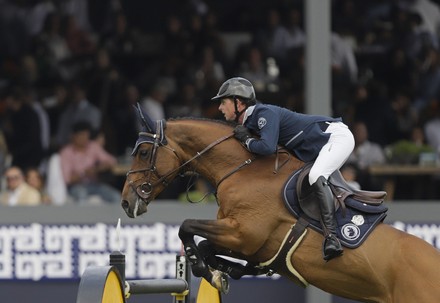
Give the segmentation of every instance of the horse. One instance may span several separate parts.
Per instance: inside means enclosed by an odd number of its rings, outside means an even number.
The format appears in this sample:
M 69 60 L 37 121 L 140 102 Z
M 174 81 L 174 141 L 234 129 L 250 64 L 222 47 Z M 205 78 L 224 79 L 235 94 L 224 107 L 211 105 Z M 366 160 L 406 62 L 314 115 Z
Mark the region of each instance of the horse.
M 173 179 L 183 174 L 196 173 L 207 180 L 215 188 L 218 207 L 217 219 L 213 220 L 186 219 L 181 225 L 179 235 L 182 240 L 185 252 L 192 262 L 194 275 L 206 277 L 208 267 L 194 239 L 195 235 L 201 237 L 215 253 L 235 258 L 259 265 L 269 264 L 279 254 L 283 244 L 289 241 L 286 236 L 299 221 L 287 210 L 282 197 L 283 186 L 292 173 L 305 164 L 289 153 L 280 153 L 269 156 L 258 156 L 251 153 L 233 137 L 233 127 L 223 121 L 206 119 L 184 118 L 163 120 L 154 122 L 139 108 L 143 126 L 133 151 L 131 168 L 127 174 L 122 193 L 122 207 L 129 217 L 137 217 L 147 212 L 148 206 Z M 285 264 L 279 262 L 272 266 L 271 270 L 303 286 L 312 285 L 334 295 L 362 302 L 400 303 L 419 302 L 437 302 L 440 297 L 440 252 L 426 241 L 397 229 L 381 221 L 358 248 L 346 248 L 341 256 L 326 262 L 321 255 L 322 234 L 308 227 L 296 248 L 285 255 Z

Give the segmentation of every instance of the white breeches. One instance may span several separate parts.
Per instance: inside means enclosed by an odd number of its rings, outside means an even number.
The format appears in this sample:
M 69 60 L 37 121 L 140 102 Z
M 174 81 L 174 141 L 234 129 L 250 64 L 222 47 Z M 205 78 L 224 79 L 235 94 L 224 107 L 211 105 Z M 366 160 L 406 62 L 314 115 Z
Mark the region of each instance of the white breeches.
M 309 175 L 309 182 L 311 186 L 320 176 L 324 176 L 327 180 L 332 173 L 340 168 L 345 162 L 352 152 L 355 144 L 353 135 L 349 129 L 348 126 L 341 122 L 332 122 L 328 127 L 325 132 L 331 134 L 328 142 L 323 146 L 311 169 Z

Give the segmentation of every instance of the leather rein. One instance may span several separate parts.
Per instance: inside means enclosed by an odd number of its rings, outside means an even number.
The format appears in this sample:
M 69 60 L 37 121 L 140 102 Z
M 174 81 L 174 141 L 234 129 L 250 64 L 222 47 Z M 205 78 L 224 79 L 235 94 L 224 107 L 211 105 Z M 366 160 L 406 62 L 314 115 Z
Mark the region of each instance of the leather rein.
M 158 147 L 164 147 L 173 152 L 173 153 L 180 163 L 181 161 L 175 149 L 167 146 L 163 141 L 164 136 L 161 136 L 161 131 L 163 131 L 161 127 L 157 127 L 156 134 L 144 132 L 140 132 L 138 136 L 145 136 L 151 139 L 145 141 L 141 143 L 153 144 L 153 149 L 150 158 L 150 167 L 127 171 L 126 178 L 128 183 L 143 201 L 149 204 L 148 198 L 156 185 L 161 184 L 167 186 L 171 180 L 166 179 L 170 176 L 180 171 L 191 162 L 197 159 L 207 152 L 215 146 L 227 140 L 233 136 L 233 133 L 220 138 L 216 140 L 207 146 L 201 151 L 196 153 L 193 157 L 183 163 L 178 167 L 168 172 L 161 176 L 157 170 L 156 163 L 157 153 Z M 247 165 L 251 164 L 254 159 L 248 159 L 223 177 L 220 180 L 216 185 L 216 188 L 228 177 Z M 130 175 L 141 172 L 145 175 L 135 180 L 130 180 Z M 144 177 L 146 177 L 146 173 L 149 173 L 149 177 L 147 181 L 143 181 Z M 157 179 L 153 184 L 152 181 L 152 176 L 154 175 Z

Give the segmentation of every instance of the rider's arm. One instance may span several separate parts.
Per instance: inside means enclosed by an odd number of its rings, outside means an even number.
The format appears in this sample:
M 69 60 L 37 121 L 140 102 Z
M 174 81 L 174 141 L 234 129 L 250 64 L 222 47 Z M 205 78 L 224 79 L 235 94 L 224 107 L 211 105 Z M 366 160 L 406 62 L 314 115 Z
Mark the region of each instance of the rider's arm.
M 280 120 L 278 115 L 273 111 L 266 108 L 253 113 L 257 116 L 255 116 L 250 119 L 249 124 L 250 122 L 249 128 L 254 129 L 259 133 L 259 138 L 251 138 L 246 140 L 245 144 L 248 150 L 254 153 L 262 155 L 269 155 L 275 153 L 277 148 L 279 135 L 279 128 Z M 247 123 L 244 124 L 247 126 Z

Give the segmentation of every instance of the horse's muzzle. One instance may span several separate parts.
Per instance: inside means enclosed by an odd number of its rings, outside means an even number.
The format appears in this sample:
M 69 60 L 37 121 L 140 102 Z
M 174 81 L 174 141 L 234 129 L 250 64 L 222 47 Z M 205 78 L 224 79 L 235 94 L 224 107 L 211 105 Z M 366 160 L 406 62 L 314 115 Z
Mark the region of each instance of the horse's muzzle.
M 133 218 L 135 218 L 141 215 L 146 212 L 147 212 L 147 206 L 150 203 L 141 199 L 137 199 L 135 203 L 130 204 L 130 202 L 129 201 L 124 199 L 123 201 L 122 199 L 121 205 L 128 217 Z

